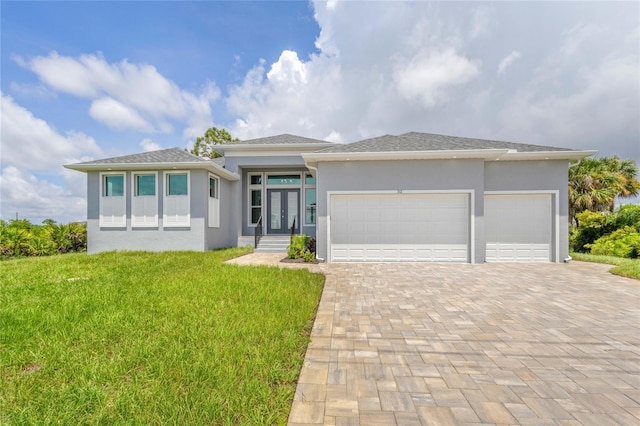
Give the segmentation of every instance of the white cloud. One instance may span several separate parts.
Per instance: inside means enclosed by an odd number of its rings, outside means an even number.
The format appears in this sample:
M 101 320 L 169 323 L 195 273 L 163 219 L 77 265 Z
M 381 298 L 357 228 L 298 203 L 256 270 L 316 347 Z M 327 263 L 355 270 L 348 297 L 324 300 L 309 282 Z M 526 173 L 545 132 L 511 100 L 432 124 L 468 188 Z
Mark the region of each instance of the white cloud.
M 521 53 L 519 51 L 515 50 L 501 60 L 498 66 L 497 70 L 498 74 L 503 74 L 510 65 L 514 62 L 521 57 Z
M 17 63 L 21 64 L 36 74 L 42 82 L 53 90 L 92 100 L 89 112 L 93 118 L 114 129 L 133 129 L 144 132 L 170 132 L 173 128 L 170 122 L 175 121 L 186 125 L 188 129 L 200 126 L 201 121 L 213 122 L 210 103 L 219 98 L 221 92 L 213 82 L 207 82 L 200 93 L 196 94 L 179 88 L 177 84 L 160 74 L 154 66 L 146 64 L 134 64 L 125 59 L 116 63 L 108 63 L 101 54 L 89 54 L 73 57 L 60 55 L 55 51 L 46 56 L 38 56 L 30 59 L 14 58 Z
M 1 104 L 1 117 L 2 163 L 35 170 L 51 170 L 60 169 L 62 165 L 71 159 L 87 156 L 101 155 L 101 150 L 92 138 L 82 133 L 70 131 L 63 136 L 41 119 L 34 117 L 32 113 L 18 104 L 10 96 L 2 95 Z
M 485 35 L 489 32 L 491 17 L 491 13 L 489 8 L 484 6 L 476 7 L 472 12 L 471 23 L 471 27 L 469 32 L 470 38 L 476 38 Z
M 637 118 L 640 114 L 640 82 L 638 78 L 640 71 L 640 54 L 635 47 L 640 40 L 635 29 L 628 34 L 636 34 L 635 38 L 618 37 L 630 46 L 620 43 L 609 47 L 598 59 L 584 57 L 585 51 L 578 48 L 579 44 L 591 48 L 598 45 L 606 31 L 602 28 L 580 26 L 565 33 L 562 41 L 537 69 L 533 78 L 517 92 L 498 114 L 500 126 L 507 137 L 516 133 L 525 134 L 534 143 L 558 144 L 565 140 L 565 145 L 601 150 L 602 155 L 615 155 L 640 161 L 640 122 Z
M 393 79 L 400 95 L 407 100 L 419 100 L 427 108 L 433 107 L 441 100 L 446 99 L 446 90 L 451 87 L 465 84 L 478 75 L 480 69 L 477 65 L 466 58 L 457 54 L 452 48 L 441 52 L 424 53 L 420 52 L 408 62 L 404 61 L 398 64 L 393 74 Z
M 324 1 L 313 4 L 321 31 L 315 43 L 320 52 L 303 59 L 296 52 L 284 50 L 276 62 L 271 64 L 261 61 L 248 72 L 241 84 L 230 86 L 226 100 L 228 111 L 236 117 L 230 128 L 232 134 L 243 139 L 286 132 L 345 142 L 389 132 L 419 129 L 414 123 L 424 123 L 424 115 L 457 97 L 480 73 L 480 63 L 466 54 L 460 35 L 469 31 L 457 30 L 440 18 L 431 4 L 399 2 L 391 4 L 383 2 L 363 3 L 343 2 L 330 10 Z M 355 28 L 353 22 L 360 22 Z
M 0 177 L 0 197 L 2 201 L 0 215 L 4 220 L 15 218 L 15 214 L 18 213 L 19 218 L 27 219 L 36 224 L 47 218 L 52 218 L 61 223 L 86 220 L 86 203 L 85 194 L 75 195 L 62 187 L 43 179 L 38 179 L 33 175 L 10 165 L 3 168 Z
M 18 95 L 31 98 L 45 99 L 49 99 L 57 97 L 56 93 L 41 84 L 23 84 L 15 82 L 10 82 L 10 91 Z
M 162 149 L 162 148 L 159 144 L 148 138 L 146 138 L 141 141 L 139 145 L 142 147 L 145 152 L 154 151 Z
M 90 116 L 112 128 L 120 130 L 129 129 L 136 130 L 142 132 L 152 132 L 153 128 L 136 110 L 110 97 L 106 97 L 94 100 L 91 104 L 89 111 Z
M 83 220 L 86 216 L 86 178 L 84 174 L 64 169 L 62 165 L 91 159 L 104 154 L 92 138 L 82 133 L 70 131 L 62 135 L 45 121 L 34 116 L 30 111 L 19 105 L 9 96 L 2 94 L 0 116 L 1 116 L 2 170 L 0 178 L 1 219 L 12 219 L 17 211 L 21 217 L 37 223 L 46 218 L 53 218 L 61 222 Z M 47 178 L 37 178 L 35 173 L 43 173 Z M 54 183 L 57 179 L 61 184 Z

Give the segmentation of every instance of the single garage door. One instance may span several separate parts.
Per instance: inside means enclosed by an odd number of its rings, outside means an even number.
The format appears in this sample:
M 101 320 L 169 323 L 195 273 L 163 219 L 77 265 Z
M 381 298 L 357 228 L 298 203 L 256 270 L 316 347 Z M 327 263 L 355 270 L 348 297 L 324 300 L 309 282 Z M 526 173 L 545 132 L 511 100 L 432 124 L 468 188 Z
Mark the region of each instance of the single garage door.
M 360 261 L 438 261 L 469 262 L 469 194 L 408 194 L 331 194 L 330 219 L 330 260 L 336 262 Z
M 527 194 L 517 195 L 509 194 L 502 195 L 486 194 L 484 201 L 486 249 L 486 262 L 522 261 L 527 262 L 547 262 L 551 260 L 552 223 L 552 199 L 550 194 Z

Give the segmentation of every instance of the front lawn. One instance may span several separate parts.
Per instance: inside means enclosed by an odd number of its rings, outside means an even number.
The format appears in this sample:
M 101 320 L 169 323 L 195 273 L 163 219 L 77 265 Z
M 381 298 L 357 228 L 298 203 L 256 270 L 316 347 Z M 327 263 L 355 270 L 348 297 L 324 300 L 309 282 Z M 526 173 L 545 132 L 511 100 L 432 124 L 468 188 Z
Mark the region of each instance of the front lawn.
M 151 253 L 127 252 L 93 255 L 79 254 L 5 261 L 0 264 L 0 424 L 87 424 L 110 423 L 145 424 L 282 424 L 286 422 L 324 280 L 323 276 L 303 270 L 227 265 L 222 261 L 245 253 L 244 248 L 202 253 Z
M 580 253 L 571 253 L 570 255 L 574 260 L 615 265 L 618 265 L 608 271 L 614 274 L 626 277 L 633 278 L 640 280 L 640 259 L 632 259 L 609 256 Z

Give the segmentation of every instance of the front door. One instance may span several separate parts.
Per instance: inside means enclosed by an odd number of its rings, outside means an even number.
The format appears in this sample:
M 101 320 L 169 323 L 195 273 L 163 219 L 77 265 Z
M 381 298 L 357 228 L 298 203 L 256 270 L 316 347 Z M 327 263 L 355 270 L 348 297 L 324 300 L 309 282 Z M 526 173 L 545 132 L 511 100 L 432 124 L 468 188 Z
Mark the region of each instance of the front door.
M 299 198 L 300 189 L 267 189 L 268 203 L 267 207 L 269 214 L 269 219 L 267 225 L 267 234 L 286 234 L 290 232 L 295 219 L 296 231 L 299 229 L 300 218 L 298 217 L 299 207 Z

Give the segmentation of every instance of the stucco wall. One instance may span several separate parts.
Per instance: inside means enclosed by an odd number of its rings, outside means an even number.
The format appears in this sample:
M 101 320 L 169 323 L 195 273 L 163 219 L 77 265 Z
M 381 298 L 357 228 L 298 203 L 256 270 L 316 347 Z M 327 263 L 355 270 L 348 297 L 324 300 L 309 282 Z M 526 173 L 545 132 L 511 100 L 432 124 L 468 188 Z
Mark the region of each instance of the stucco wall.
M 93 253 L 116 250 L 137 250 L 154 251 L 185 250 L 202 251 L 207 248 L 205 242 L 206 196 L 208 192 L 208 173 L 203 170 L 191 170 L 190 175 L 190 228 L 163 228 L 163 214 L 162 195 L 164 191 L 164 181 L 162 171 L 158 172 L 158 204 L 159 226 L 155 228 L 131 228 L 131 186 L 132 172 L 126 172 L 126 211 L 127 223 L 126 228 L 101 228 L 99 224 L 100 172 L 88 172 L 88 210 L 87 214 L 88 252 Z
M 236 246 L 237 238 L 237 224 L 238 218 L 234 211 L 233 204 L 234 200 L 233 191 L 240 189 L 236 182 L 230 182 L 220 178 L 219 198 L 220 214 L 219 228 L 209 227 L 208 218 L 209 218 L 208 211 L 208 187 L 203 197 L 205 200 L 205 208 L 207 209 L 205 234 L 206 236 L 206 249 L 213 249 Z
M 318 258 L 327 259 L 327 192 L 332 191 L 369 191 L 392 190 L 473 190 L 475 217 L 474 221 L 475 235 L 475 262 L 483 262 L 485 250 L 482 214 L 483 210 L 484 172 L 483 160 L 409 160 L 405 161 L 364 161 L 342 162 L 319 162 L 318 167 L 317 194 L 318 200 L 318 219 L 317 248 Z
M 555 211 L 557 202 L 559 211 L 558 224 L 559 232 L 558 236 L 559 242 L 559 260 L 563 261 L 568 255 L 568 161 L 563 160 L 546 161 L 509 161 L 489 162 L 485 163 L 485 191 L 559 191 L 557 199 L 553 199 L 552 211 Z M 556 241 L 555 231 L 556 227 L 556 219 L 554 216 L 553 221 L 552 243 Z M 555 250 L 552 250 L 552 259 L 556 257 Z

